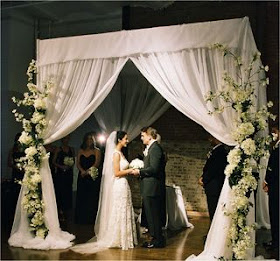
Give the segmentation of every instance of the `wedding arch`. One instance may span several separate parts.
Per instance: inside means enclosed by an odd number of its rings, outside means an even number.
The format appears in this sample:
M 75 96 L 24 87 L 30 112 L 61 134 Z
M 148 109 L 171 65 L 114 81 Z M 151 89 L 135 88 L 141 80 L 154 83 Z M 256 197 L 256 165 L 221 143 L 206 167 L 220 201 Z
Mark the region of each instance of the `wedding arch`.
M 47 107 L 47 119 L 48 126 L 44 138 L 46 144 L 53 142 L 72 132 L 80 125 L 94 112 L 100 124 L 105 111 L 110 114 L 109 120 L 119 116 L 118 112 L 111 110 L 108 101 L 107 106 L 101 105 L 112 89 L 120 73 L 127 62 L 131 61 L 154 88 L 156 91 L 147 94 L 147 88 L 143 84 L 138 104 L 134 104 L 127 98 L 126 109 L 130 114 L 122 115 L 122 124 L 130 134 L 131 139 L 135 138 L 143 125 L 151 124 L 168 108 L 169 104 L 200 125 L 207 131 L 227 145 L 235 145 L 235 141 L 231 135 L 234 125 L 235 114 L 230 109 L 214 117 L 208 114 L 208 110 L 212 109 L 211 104 L 206 104 L 204 98 L 206 93 L 219 90 L 223 71 L 228 71 L 234 75 L 236 68 L 231 62 L 226 62 L 217 50 L 209 47 L 215 43 L 221 43 L 237 51 L 244 61 L 248 63 L 252 56 L 257 50 L 248 17 L 242 18 L 200 23 L 177 25 L 135 30 L 42 40 L 37 40 L 38 87 L 46 80 L 52 78 L 56 84 L 49 95 Z M 22 188 L 18 201 L 14 223 L 9 243 L 13 246 L 42 249 L 63 248 L 69 247 L 73 238 L 68 232 L 61 231 L 57 216 L 55 199 L 51 175 L 48 161 L 44 160 L 40 173 L 42 177 L 42 191 L 45 204 L 45 211 L 44 216 L 46 224 L 49 228 L 49 235 L 44 239 L 25 237 L 28 233 L 27 219 L 21 203 L 24 188 Z M 226 256 L 229 249 L 225 245 L 225 239 L 228 229 L 229 217 L 224 216 L 222 212 L 222 208 L 218 208 L 215 215 L 223 215 L 223 227 L 213 222 L 209 234 L 221 233 L 218 242 L 211 242 L 207 239 L 204 251 L 198 258 L 211 258 Z M 260 226 L 269 228 L 267 199 L 265 193 L 259 188 L 257 200 L 257 221 Z M 257 107 L 266 104 L 266 88 L 260 88 L 257 94 L 256 101 Z M 226 178 L 222 192 L 228 200 L 231 195 Z M 115 126 L 104 123 L 108 131 L 112 131 Z M 133 97 L 133 87 L 127 86 L 128 93 Z M 260 184 L 264 178 L 264 173 L 260 173 Z M 253 208 L 248 218 L 253 216 Z M 249 255 L 253 256 L 253 249 Z

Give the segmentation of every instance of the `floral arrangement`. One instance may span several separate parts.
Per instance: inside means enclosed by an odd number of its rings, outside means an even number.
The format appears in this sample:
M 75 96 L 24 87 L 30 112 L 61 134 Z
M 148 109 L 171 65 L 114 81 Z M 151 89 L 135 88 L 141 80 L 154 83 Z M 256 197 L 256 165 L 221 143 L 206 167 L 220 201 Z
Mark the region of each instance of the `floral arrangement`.
M 232 259 L 246 259 L 246 250 L 253 247 L 254 243 L 250 237 L 250 233 L 256 227 L 255 224 L 248 225 L 246 221 L 246 217 L 252 204 L 249 199 L 251 192 L 256 190 L 258 181 L 258 171 L 265 167 L 261 165 L 261 158 L 269 158 L 269 152 L 270 144 L 275 137 L 272 135 L 265 136 L 261 134 L 268 128 L 268 118 L 275 120 L 275 116 L 268 111 L 269 107 L 273 106 L 273 102 L 268 102 L 267 105 L 260 108 L 256 108 L 255 99 L 255 94 L 258 88 L 265 88 L 269 83 L 269 79 L 265 77 L 265 72 L 269 71 L 269 67 L 261 65 L 259 52 L 253 55 L 252 59 L 246 67 L 241 58 L 225 46 L 221 44 L 216 44 L 211 47 L 222 51 L 224 56 L 228 56 L 233 59 L 237 68 L 237 73 L 234 77 L 225 72 L 223 76 L 223 84 L 220 91 L 216 93 L 210 92 L 207 94 L 205 100 L 214 104 L 214 99 L 219 99 L 221 106 L 213 106 L 214 110 L 209 112 L 210 116 L 216 113 L 221 113 L 227 108 L 231 108 L 236 112 L 236 116 L 235 128 L 232 134 L 237 144 L 229 153 L 227 157 L 228 164 L 225 169 L 225 173 L 228 177 L 229 183 L 233 193 L 233 200 L 230 209 L 225 206 L 225 214 L 231 217 L 231 225 L 228 235 L 229 243 L 232 247 L 233 255 Z
M 53 84 L 50 82 L 45 83 L 41 92 L 33 82 L 34 76 L 37 72 L 36 62 L 32 59 L 27 71 L 28 79 L 28 83 L 27 85 L 28 91 L 23 94 L 24 98 L 22 100 L 12 97 L 12 101 L 19 107 L 21 106 L 25 108 L 27 112 L 26 115 L 20 113 L 15 109 L 12 111 L 17 122 L 22 122 L 23 130 L 19 139 L 21 146 L 25 153 L 24 157 L 20 158 L 17 164 L 20 169 L 23 169 L 25 174 L 23 180 L 18 182 L 25 187 L 25 192 L 22 200 L 22 204 L 27 213 L 29 222 L 30 230 L 34 235 L 43 238 L 47 237 L 48 229 L 44 220 L 44 203 L 42 198 L 42 194 L 40 168 L 43 159 L 50 157 L 46 152 L 43 146 L 44 141 L 43 138 L 44 132 L 47 126 L 46 119 L 46 100 Z
M 92 166 L 92 167 L 88 169 L 88 172 L 90 176 L 91 176 L 93 180 L 97 180 L 95 179 L 97 178 L 99 173 L 98 174 L 98 169 L 96 167 Z
M 69 157 L 68 156 L 64 157 L 64 159 L 63 164 L 67 166 L 72 167 L 74 164 L 74 158 L 73 157 Z
M 130 164 L 129 165 L 130 168 L 139 169 L 144 168 L 144 162 L 141 160 L 137 158 L 133 160 L 132 160 Z

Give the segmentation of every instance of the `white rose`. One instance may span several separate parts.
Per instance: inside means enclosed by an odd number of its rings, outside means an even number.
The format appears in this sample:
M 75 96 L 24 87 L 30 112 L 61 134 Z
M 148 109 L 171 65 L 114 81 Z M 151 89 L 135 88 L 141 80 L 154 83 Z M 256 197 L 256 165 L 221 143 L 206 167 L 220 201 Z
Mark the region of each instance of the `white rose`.
M 32 137 L 28 135 L 28 133 L 24 131 L 23 131 L 20 137 L 19 136 L 19 141 L 21 144 L 25 144 L 27 145 L 31 143 L 32 141 Z

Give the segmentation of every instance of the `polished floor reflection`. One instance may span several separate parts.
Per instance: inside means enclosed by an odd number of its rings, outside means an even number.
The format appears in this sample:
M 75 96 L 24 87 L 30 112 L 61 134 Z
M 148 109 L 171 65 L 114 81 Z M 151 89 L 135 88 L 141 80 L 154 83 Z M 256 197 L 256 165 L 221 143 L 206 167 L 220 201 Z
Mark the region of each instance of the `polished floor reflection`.
M 196 226 L 192 229 L 183 229 L 179 231 L 166 231 L 167 245 L 164 249 L 145 249 L 140 246 L 143 241 L 147 239 L 147 235 L 143 234 L 140 235 L 140 245 L 133 249 L 134 250 L 123 251 L 119 249 L 111 249 L 90 255 L 85 255 L 76 253 L 68 249 L 64 250 L 52 250 L 46 251 L 32 250 L 28 250 L 21 248 L 10 247 L 7 242 L 11 224 L 2 225 L 1 254 L 1 260 L 184 260 L 192 254 L 198 255 L 203 250 L 204 240 L 203 238 L 207 233 L 209 226 L 209 219 L 205 217 L 189 217 L 189 221 Z M 76 235 L 77 237 L 74 243 L 80 243 L 85 242 L 93 236 L 93 225 L 79 225 L 73 224 L 72 219 L 68 217 L 68 220 L 61 224 L 62 229 L 70 232 Z M 265 258 L 273 258 L 277 260 L 279 259 L 279 254 L 274 251 L 267 252 L 262 246 L 262 243 L 268 241 L 270 238 L 270 231 L 262 229 L 257 231 L 257 236 L 256 255 L 261 255 Z

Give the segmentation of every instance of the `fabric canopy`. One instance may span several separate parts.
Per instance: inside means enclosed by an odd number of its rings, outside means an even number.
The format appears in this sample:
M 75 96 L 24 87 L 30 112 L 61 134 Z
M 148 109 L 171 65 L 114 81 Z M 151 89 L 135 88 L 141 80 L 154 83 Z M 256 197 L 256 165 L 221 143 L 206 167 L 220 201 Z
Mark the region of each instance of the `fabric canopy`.
M 253 35 L 251 29 L 248 17 L 238 19 L 233 19 L 209 22 L 159 27 L 144 29 L 89 35 L 40 40 L 37 41 L 37 60 L 39 66 L 55 63 L 59 63 L 76 60 L 81 60 L 99 58 L 126 57 L 141 53 L 141 54 L 167 52 L 174 52 L 186 49 L 207 47 L 211 44 L 219 42 L 227 45 L 232 48 L 238 48 L 251 51 L 255 51 L 256 47 Z
M 205 104 L 204 95 L 209 91 L 215 92 L 221 89 L 222 73 L 226 70 L 231 75 L 236 75 L 236 68 L 232 61 L 216 50 L 208 47 L 215 43 L 221 43 L 235 49 L 242 58 L 245 65 L 249 64 L 251 57 L 257 50 L 248 18 L 242 18 L 210 22 L 171 26 L 119 32 L 44 40 L 37 40 L 38 84 L 42 86 L 43 81 L 50 78 L 54 78 L 55 86 L 50 95 L 47 107 L 47 118 L 48 128 L 44 138 L 46 144 L 61 138 L 73 131 L 95 111 L 102 123 L 102 110 L 109 113 L 107 104 L 101 105 L 112 89 L 120 73 L 127 61 L 131 60 L 142 74 L 163 98 L 181 112 L 202 126 L 215 137 L 229 145 L 234 145 L 235 141 L 231 135 L 236 117 L 234 110 L 228 110 L 214 117 L 207 114 L 212 105 Z M 136 135 L 136 130 L 144 126 L 135 126 L 135 116 L 145 115 L 148 106 L 133 106 L 130 99 L 123 99 L 128 101 L 122 107 L 132 111 L 137 108 L 137 112 L 123 115 L 125 126 Z M 43 197 L 45 202 L 47 215 L 45 217 L 47 224 L 58 223 L 56 208 L 54 204 L 52 188 L 45 194 L 43 189 Z M 18 242 L 18 234 L 22 235 L 27 226 L 14 225 L 9 244 L 18 246 L 27 242 Z M 260 106 L 266 103 L 266 93 L 265 88 L 261 88 L 256 94 L 256 105 Z M 226 195 L 226 202 L 230 202 L 229 184 L 223 187 L 222 195 Z M 42 166 L 41 175 L 51 176 L 49 167 L 47 163 Z M 258 200 L 259 204 L 257 209 L 267 205 L 267 200 L 262 190 L 262 200 Z M 229 219 L 219 210 L 215 215 L 227 223 Z M 217 248 L 210 246 L 206 253 L 223 255 L 223 252 L 215 252 Z M 55 238 L 58 233 L 56 228 L 50 227 L 49 237 Z M 16 216 L 21 216 L 27 215 L 18 203 Z M 133 88 L 127 86 L 127 93 L 134 93 Z M 108 130 L 112 128 L 104 120 L 103 124 Z M 41 245 L 41 248 L 53 248 L 53 245 Z M 157 111 L 157 117 L 152 113 L 154 120 L 162 113 Z M 145 96 L 142 91 L 141 99 L 145 100 Z M 160 98 L 156 104 L 163 104 Z M 42 182 L 44 188 L 50 185 Z M 218 240 L 215 244 L 225 244 Z M 29 245 L 32 249 L 32 240 Z M 99 112 L 95 110 L 100 106 Z M 151 106 L 155 112 L 156 107 Z M 43 181 L 50 180 L 46 177 Z M 224 233 L 228 233 L 226 227 Z M 21 202 L 22 192 L 19 201 Z M 263 218 L 259 219 L 264 222 Z

